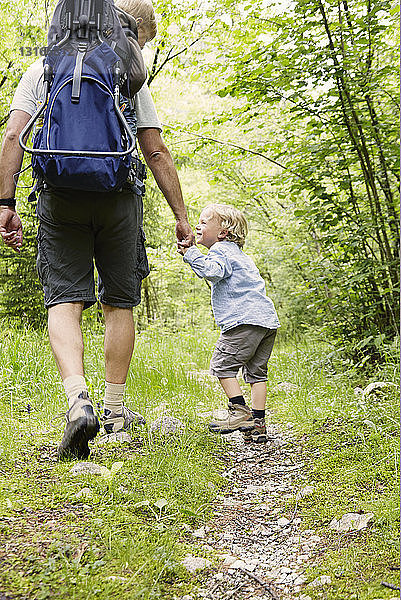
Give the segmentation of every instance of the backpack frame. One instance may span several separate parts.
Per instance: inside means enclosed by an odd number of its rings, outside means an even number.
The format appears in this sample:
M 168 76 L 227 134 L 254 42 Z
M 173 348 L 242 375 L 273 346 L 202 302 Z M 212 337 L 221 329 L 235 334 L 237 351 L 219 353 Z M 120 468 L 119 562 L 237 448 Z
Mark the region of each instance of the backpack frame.
M 127 160 L 136 147 L 136 138 L 128 124 L 120 108 L 120 89 L 123 84 L 129 92 L 130 46 L 119 20 L 113 0 L 61 0 L 56 7 L 48 35 L 48 52 L 44 62 L 44 100 L 22 131 L 19 137 L 19 143 L 23 150 L 33 155 L 33 163 L 51 158 L 64 157 L 86 157 L 95 159 L 112 157 Z M 70 54 L 75 57 L 75 66 L 71 84 L 72 84 L 71 102 L 79 102 L 80 96 L 82 69 L 85 58 L 103 47 L 114 53 L 116 60 L 113 66 L 112 83 L 113 106 L 121 131 L 121 145 L 127 147 L 117 150 L 60 149 L 54 148 L 29 148 L 25 143 L 34 125 L 46 110 L 55 74 L 51 65 L 57 65 L 58 55 L 62 54 L 66 55 Z

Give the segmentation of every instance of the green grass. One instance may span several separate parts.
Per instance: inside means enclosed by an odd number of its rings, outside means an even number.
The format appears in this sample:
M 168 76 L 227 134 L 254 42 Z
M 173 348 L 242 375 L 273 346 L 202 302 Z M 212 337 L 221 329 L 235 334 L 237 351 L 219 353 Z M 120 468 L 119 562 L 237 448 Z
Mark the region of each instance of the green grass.
M 356 387 L 364 387 L 371 381 L 399 381 L 396 364 L 389 362 L 374 374 L 365 374 L 352 369 L 346 370 L 340 359 L 321 344 L 308 343 L 276 354 L 271 363 L 271 379 L 286 378 L 300 387 L 290 394 L 279 393 L 271 394 L 270 401 L 277 419 L 294 424 L 301 450 L 309 471 L 308 483 L 314 485 L 315 493 L 299 501 L 297 510 L 303 519 L 303 526 L 317 530 L 327 549 L 315 566 L 307 572 L 309 580 L 322 575 L 331 575 L 332 585 L 324 589 L 324 598 L 328 600 L 369 599 L 394 597 L 397 593 L 381 586 L 383 580 L 399 586 L 397 571 L 399 564 L 398 544 L 399 526 L 399 496 L 398 492 L 399 470 L 399 405 L 397 388 L 386 388 L 381 395 L 362 398 L 353 392 Z M 374 518 L 365 531 L 348 533 L 340 535 L 329 529 L 330 521 L 348 512 L 374 512 Z M 314 599 L 321 598 L 321 589 L 308 589 L 307 593 Z
M 111 468 L 113 463 L 124 462 L 112 479 L 95 476 L 74 477 L 70 474 L 71 464 L 54 463 L 56 445 L 62 434 L 63 420 L 53 420 L 54 415 L 66 410 L 64 397 L 45 334 L 2 329 L 0 399 L 2 407 L 1 471 L 0 510 L 3 537 L 8 543 L 1 558 L 5 567 L 0 575 L 0 588 L 11 594 L 32 599 L 59 598 L 170 598 L 185 581 L 185 589 L 191 588 L 191 579 L 180 564 L 181 558 L 190 551 L 188 531 L 210 516 L 210 504 L 218 491 L 221 449 L 219 440 L 209 435 L 196 413 L 210 409 L 218 402 L 220 392 L 210 385 L 202 384 L 185 372 L 191 369 L 206 367 L 209 353 L 207 343 L 188 336 L 186 340 L 166 334 L 162 336 L 151 332 L 138 336 L 135 354 L 128 383 L 127 399 L 131 407 L 142 412 L 150 421 L 166 409 L 186 423 L 184 435 L 173 438 L 152 435 L 146 430 L 138 431 L 133 445 L 122 451 L 120 446 L 94 446 L 93 461 Z M 103 385 L 102 344 L 101 335 L 85 334 L 87 377 L 94 399 L 101 400 Z M 90 488 L 90 495 L 81 499 L 75 495 L 84 488 Z M 124 578 L 111 581 L 108 576 Z
M 194 378 L 187 372 L 207 368 L 217 331 L 186 331 L 176 335 L 155 327 L 138 336 L 127 388 L 128 405 L 144 414 L 150 422 L 166 409 L 186 423 L 184 435 L 172 439 L 151 435 L 147 429 L 137 430 L 134 443 L 122 450 L 120 446 L 94 447 L 92 459 L 110 469 L 122 461 L 113 477 L 71 475 L 71 464 L 55 463 L 55 448 L 62 435 L 63 421 L 52 418 L 67 407 L 45 334 L 4 326 L 0 334 L 1 474 L 0 497 L 1 558 L 0 589 L 12 597 L 39 600 L 47 598 L 92 599 L 178 598 L 196 588 L 196 578 L 187 575 L 180 562 L 185 553 L 196 553 L 187 530 L 198 526 L 211 516 L 211 504 L 220 490 L 224 443 L 207 433 L 199 414 L 225 403 L 217 385 Z M 390 598 L 396 593 L 379 586 L 382 579 L 396 584 L 398 497 L 395 482 L 398 478 L 396 391 L 362 401 L 352 390 L 373 380 L 395 378 L 395 368 L 390 359 L 382 372 L 368 378 L 349 369 L 322 344 L 282 345 L 279 340 L 271 360 L 269 388 L 284 380 L 299 385 L 295 393 L 269 393 L 269 402 L 276 420 L 293 424 L 315 493 L 296 504 L 305 528 L 313 528 L 321 534 L 326 551 L 307 574 L 309 579 L 329 573 L 333 581 L 323 594 L 327 600 Z M 102 335 L 85 330 L 87 379 L 93 399 L 101 400 L 103 389 Z M 358 510 L 376 515 L 365 531 L 340 536 L 329 531 L 328 524 L 335 517 Z M 313 600 L 320 598 L 318 590 L 307 590 Z M 83 488 L 89 488 L 88 496 L 76 497 Z M 283 506 L 292 511 L 295 507 L 283 501 Z

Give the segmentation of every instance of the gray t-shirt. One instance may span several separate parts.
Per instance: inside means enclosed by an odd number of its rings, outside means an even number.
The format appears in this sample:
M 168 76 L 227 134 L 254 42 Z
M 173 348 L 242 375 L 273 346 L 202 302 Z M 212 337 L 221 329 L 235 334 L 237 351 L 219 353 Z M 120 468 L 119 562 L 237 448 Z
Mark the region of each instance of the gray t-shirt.
M 10 111 L 15 110 L 21 110 L 26 112 L 32 116 L 44 99 L 43 84 L 43 60 L 41 57 L 31 65 L 23 75 L 17 87 L 11 104 Z M 135 96 L 135 107 L 137 118 L 137 128 L 156 128 L 162 131 L 162 127 L 151 95 L 146 82 Z

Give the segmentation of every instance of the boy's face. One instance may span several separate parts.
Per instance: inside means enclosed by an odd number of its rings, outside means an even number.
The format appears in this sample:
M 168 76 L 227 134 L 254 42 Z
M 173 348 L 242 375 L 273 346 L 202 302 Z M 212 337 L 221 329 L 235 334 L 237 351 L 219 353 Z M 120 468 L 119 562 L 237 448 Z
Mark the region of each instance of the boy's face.
M 214 243 L 224 240 L 228 231 L 222 228 L 219 218 L 215 215 L 211 209 L 207 208 L 202 211 L 199 220 L 199 222 L 196 226 L 196 239 L 197 243 L 203 245 L 209 249 Z

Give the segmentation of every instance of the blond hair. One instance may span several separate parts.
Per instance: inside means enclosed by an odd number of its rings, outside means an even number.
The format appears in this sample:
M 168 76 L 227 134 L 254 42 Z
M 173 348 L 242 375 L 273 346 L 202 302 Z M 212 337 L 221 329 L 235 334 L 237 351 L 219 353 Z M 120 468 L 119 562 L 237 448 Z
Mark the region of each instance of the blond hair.
M 232 206 L 221 204 L 210 204 L 205 208 L 210 210 L 220 221 L 221 227 L 229 232 L 228 233 L 225 239 L 235 243 L 241 248 L 244 246 L 246 237 L 248 233 L 248 225 L 243 213 L 236 208 Z
M 143 23 L 139 24 L 146 30 L 149 35 L 149 40 L 153 39 L 157 33 L 157 25 L 155 11 L 151 0 L 116 0 L 115 5 L 136 19 L 141 18 Z

